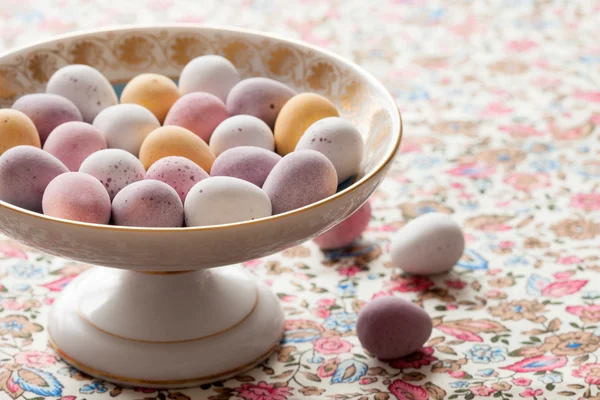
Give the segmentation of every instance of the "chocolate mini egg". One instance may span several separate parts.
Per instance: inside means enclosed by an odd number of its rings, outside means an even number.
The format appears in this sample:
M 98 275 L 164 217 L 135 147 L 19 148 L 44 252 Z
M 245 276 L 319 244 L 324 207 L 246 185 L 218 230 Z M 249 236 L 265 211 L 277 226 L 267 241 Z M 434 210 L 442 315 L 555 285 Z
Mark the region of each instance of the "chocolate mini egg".
M 249 146 L 240 146 L 225 151 L 216 158 L 211 170 L 211 176 L 228 176 L 238 178 L 252 183 L 260 187 L 262 187 L 267 177 L 276 164 L 283 158 L 275 153 L 262 148 Z
M 356 325 L 357 335 L 362 346 L 377 357 L 384 360 L 389 360 L 406 356 L 420 349 L 428 339 L 432 331 L 432 321 L 428 314 L 420 307 L 407 300 L 391 296 L 377 298 L 367 303 L 359 313 Z
M 282 213 L 308 205 L 335 194 L 337 187 L 337 177 L 334 165 L 322 154 L 313 150 L 303 150 L 288 154 L 279 161 L 271 171 L 263 185 L 263 189 L 272 201 L 273 215 Z
M 91 123 L 99 112 L 105 108 L 114 105 L 118 103 L 118 99 L 113 87 L 107 79 L 96 69 L 87 65 L 74 64 L 65 66 L 56 71 L 50 78 L 47 84 L 46 91 L 47 93 L 59 95 L 64 97 L 71 101 L 79 110 L 85 122 Z
M 97 128 L 87 123 L 83 122 L 74 121 L 62 124 L 52 131 L 45 143 L 43 149 L 56 157 L 64 163 L 70 171 L 78 171 L 81 164 L 88 156 L 97 151 L 106 149 L 106 140 Z
M 455 221 L 445 214 L 436 212 L 425 214 L 412 220 L 398 231 L 391 239 L 391 256 L 392 264 L 406 272 L 419 275 L 429 275 L 447 272 L 457 263 L 463 254 L 465 243 L 463 233 L 460 227 Z
M 314 93 L 301 93 L 291 98 L 282 108 L 276 120 L 274 132 L 276 151 L 281 155 L 285 155 L 294 151 L 298 142 L 303 134 L 311 125 L 317 121 L 327 117 L 338 117 L 338 112 L 335 107 L 329 100 L 322 96 Z
M 151 73 L 144 73 L 137 76 L 130 80 L 124 88 L 121 95 L 121 104 L 131 103 L 140 105 L 151 111 L 162 124 L 169 110 L 179 97 L 179 92 L 177 86 L 173 80 L 163 75 Z
M 11 148 L 22 145 L 27 145 L 37 147 L 41 147 L 40 138 L 34 124 L 27 115 L 19 111 L 11 109 L 0 109 L 0 155 Z
M 241 81 L 231 89 L 227 97 L 226 103 L 228 112 L 232 115 L 238 115 L 242 114 L 251 115 L 264 121 L 273 130 L 277 117 L 281 109 L 286 102 L 296 94 L 293 89 L 282 83 L 272 79 L 261 77 L 253 77 Z
M 325 250 L 335 249 L 345 247 L 351 244 L 360 237 L 367 227 L 371 218 L 371 208 L 369 202 L 367 202 L 351 215 L 339 224 L 319 236 L 314 239 L 314 242 L 318 245 L 320 249 Z
M 143 180 L 132 184 L 126 187 L 117 194 L 113 200 L 112 205 L 112 215 L 115 225 L 127 226 L 150 227 L 178 227 L 182 226 L 184 217 L 182 204 L 179 196 L 173 188 L 165 183 L 155 180 Z
M 183 69 L 179 78 L 179 90 L 182 95 L 193 92 L 205 92 L 210 93 L 218 97 L 221 101 L 225 102 L 227 95 L 233 86 L 237 84 L 241 78 L 239 73 L 233 64 L 225 58 L 217 55 L 205 55 L 192 59 Z
M 3 153 L 0 157 L 0 200 L 32 211 L 41 212 L 43 194 L 46 187 L 56 176 L 68 172 L 67 168 L 62 162 L 52 155 L 36 147 L 30 146 L 16 146 Z
M 143 179 L 145 174 L 145 169 L 141 162 L 137 158 L 127 151 L 119 149 L 105 149 L 92 154 L 84 160 L 79 169 L 79 171 L 93 176 L 103 184 L 112 200 L 124 187 L 135 182 Z
M 42 201 L 43 213 L 50 216 L 60 218 L 83 222 L 101 224 L 109 224 L 111 213 L 111 203 L 110 198 L 106 190 L 98 180 L 87 174 L 79 172 L 69 172 L 60 175 L 53 179 L 48 185 L 45 190 Z
M 188 227 L 226 224 L 263 218 L 271 215 L 271 204 L 267 195 L 257 186 L 243 180 L 231 177 L 220 176 L 207 179 L 196 184 L 189 192 L 184 204 L 185 220 Z
M 20 111 L 27 115 L 33 122 L 37 130 L 43 144 L 50 133 L 58 126 L 64 123 L 72 121 L 83 121 L 81 113 L 74 103 L 66 98 L 55 94 L 45 93 L 36 93 L 23 96 L 16 100 L 12 108 Z
M 219 124 L 211 136 L 209 145 L 214 154 L 217 156 L 228 149 L 239 146 L 253 146 L 263 148 L 272 152 L 274 149 L 274 140 L 273 133 L 267 124 L 263 121 L 255 117 L 248 115 L 237 115 L 226 119 Z
M 217 97 L 209 93 L 190 93 L 183 96 L 173 104 L 165 120 L 164 125 L 173 125 L 185 128 L 196 134 L 207 143 L 208 143 L 216 127 L 230 116 L 229 115 L 222 101 Z
M 139 154 L 139 150 L 144 140 L 150 132 L 160 127 L 158 119 L 148 109 L 137 104 L 120 104 L 106 108 L 101 111 L 94 120 L 93 124 L 102 134 L 105 138 L 109 148 L 116 148 L 125 150 L 136 156 Z
M 338 176 L 338 184 L 355 175 L 359 169 L 363 154 L 364 143 L 359 131 L 348 121 L 342 118 L 336 117 L 328 117 L 320 120 L 312 124 L 304 133 L 297 144 L 295 150 L 301 150 L 310 149 L 318 151 L 323 154 L 332 162 L 336 169 Z
M 190 189 L 197 183 L 209 177 L 208 173 L 192 161 L 184 157 L 175 156 L 171 156 L 160 159 L 153 164 L 146 173 L 145 179 L 152 179 L 164 182 L 175 189 L 183 203 Z
M 170 156 L 179 156 L 187 158 L 197 164 L 206 171 L 210 171 L 215 158 L 208 145 L 196 135 L 190 131 L 184 128 L 176 126 L 164 126 L 152 131 L 144 141 L 140 150 L 139 157 L 147 170 L 155 162 L 162 158 Z

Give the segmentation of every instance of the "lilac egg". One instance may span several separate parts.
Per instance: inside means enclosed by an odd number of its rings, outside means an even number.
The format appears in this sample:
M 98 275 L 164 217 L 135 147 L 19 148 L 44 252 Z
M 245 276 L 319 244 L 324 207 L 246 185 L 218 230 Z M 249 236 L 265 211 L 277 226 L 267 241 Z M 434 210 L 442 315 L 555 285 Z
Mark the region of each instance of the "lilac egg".
M 111 213 L 111 202 L 107 192 L 101 183 L 93 177 L 87 174 L 79 172 L 69 172 L 58 176 L 49 183 L 43 195 L 42 205 L 44 214 L 55 217 L 83 222 L 101 224 L 109 224 Z
M 112 204 L 112 214 L 115 225 L 127 226 L 150 227 L 178 227 L 182 226 L 184 217 L 183 206 L 179 196 L 173 188 L 165 183 L 155 180 L 143 180 L 132 184 L 124 188 L 114 198 Z
M 275 122 L 280 110 L 287 101 L 297 93 L 294 90 L 282 83 L 269 78 L 259 77 L 255 77 L 242 80 L 232 88 L 227 97 L 226 103 L 228 111 L 230 115 L 236 115 L 245 114 L 254 116 L 264 121 L 273 130 Z
M 88 156 L 100 150 L 106 149 L 107 145 L 104 137 L 98 129 L 88 123 L 82 122 L 68 122 L 55 128 L 48 137 L 44 145 L 43 149 L 56 157 L 64 163 L 70 171 L 78 171 L 81 164 Z
M 371 217 L 371 208 L 368 201 L 349 217 L 331 229 L 314 239 L 314 242 L 323 250 L 335 249 L 345 247 L 349 245 L 361 236 L 369 224 Z
M 357 335 L 362 346 L 379 358 L 385 360 L 403 357 L 420 349 L 428 339 L 432 331 L 432 321 L 429 315 L 420 307 L 407 300 L 391 296 L 386 296 L 374 299 L 365 305 L 359 313 L 356 328 Z
M 272 201 L 273 215 L 282 213 L 308 205 L 321 200 L 335 194 L 337 187 L 337 176 L 335 168 L 329 159 L 319 152 L 312 150 L 303 150 L 289 153 L 277 163 L 268 176 L 262 187 Z
M 247 146 L 241 146 L 227 150 L 217 157 L 211 168 L 211 176 L 228 176 L 238 178 L 252 183 L 260 187 L 262 187 L 268 175 L 275 166 L 282 158 L 282 157 L 275 153 L 262 148 Z
M 175 189 L 183 204 L 190 189 L 197 183 L 209 177 L 208 173 L 192 161 L 184 157 L 176 156 L 169 156 L 156 161 L 149 169 L 145 175 L 145 179 L 154 179 L 165 183 Z
M 83 172 L 93 176 L 103 184 L 112 200 L 120 190 L 130 184 L 143 179 L 145 174 L 145 170 L 143 165 L 140 160 L 127 151 L 119 149 L 106 149 L 94 153 L 84 160 L 78 172 Z
M 16 100 L 12 108 L 20 111 L 27 115 L 35 125 L 43 145 L 50 133 L 58 126 L 64 123 L 72 121 L 82 121 L 82 115 L 74 103 L 64 97 L 55 94 L 43 93 L 36 93 L 23 96 Z
M 59 160 L 51 154 L 33 146 L 16 146 L 3 153 L 0 157 L 0 199 L 9 203 L 32 211 L 41 212 L 43 194 L 48 184 L 59 175 L 68 172 L 67 167 Z
M 208 143 L 213 132 L 220 123 L 229 117 L 227 110 L 223 102 L 217 97 L 209 93 L 193 92 L 180 97 L 172 106 L 167 115 L 164 121 L 164 126 L 171 125 L 179 126 L 189 130 Z

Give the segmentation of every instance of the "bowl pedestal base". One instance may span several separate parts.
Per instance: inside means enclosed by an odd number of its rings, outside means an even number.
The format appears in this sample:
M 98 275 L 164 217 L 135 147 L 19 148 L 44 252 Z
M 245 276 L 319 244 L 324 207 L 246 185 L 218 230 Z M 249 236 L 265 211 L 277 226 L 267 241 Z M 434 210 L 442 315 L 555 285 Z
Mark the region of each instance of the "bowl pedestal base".
M 63 291 L 51 310 L 48 328 L 51 344 L 65 361 L 85 373 L 120 385 L 156 388 L 182 388 L 225 379 L 252 368 L 268 357 L 277 346 L 282 336 L 284 317 L 278 298 L 264 285 L 257 282 L 239 267 L 223 267 L 207 270 L 199 270 L 166 274 L 139 272 L 106 268 L 94 268 L 83 273 L 72 281 Z

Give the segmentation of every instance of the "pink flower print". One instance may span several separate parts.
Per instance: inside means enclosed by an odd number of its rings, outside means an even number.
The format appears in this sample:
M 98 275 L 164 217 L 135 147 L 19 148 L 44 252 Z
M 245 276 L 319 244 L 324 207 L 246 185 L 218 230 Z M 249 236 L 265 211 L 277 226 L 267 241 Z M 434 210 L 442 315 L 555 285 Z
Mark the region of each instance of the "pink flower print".
M 326 319 L 327 318 L 330 316 L 330 312 L 328 309 L 322 308 L 316 308 L 311 310 L 311 314 L 318 318 Z
M 17 311 L 22 310 L 25 306 L 25 305 L 13 299 L 4 299 L 1 304 L 5 309 L 13 311 Z
M 543 133 L 535 128 L 534 126 L 526 125 L 512 125 L 510 126 L 501 126 L 499 129 L 502 131 L 509 133 L 511 137 L 518 139 L 522 138 L 526 138 L 538 136 L 543 136 Z
M 587 194 L 577 194 L 573 196 L 570 203 L 570 207 L 576 208 L 578 209 L 582 209 L 586 211 L 595 211 L 600 210 L 600 193 L 591 193 Z
M 568 279 L 576 273 L 573 271 L 566 271 L 564 272 L 560 272 L 553 274 L 553 277 L 558 280 L 566 280 Z
M 388 283 L 388 289 L 392 292 L 396 291 L 401 292 L 423 292 L 429 289 L 433 284 L 431 280 L 427 278 L 415 276 L 414 277 L 404 278 L 398 278 Z
M 568 256 L 562 257 L 557 258 L 557 263 L 565 265 L 570 265 L 582 263 L 584 260 L 576 256 L 572 255 Z
M 537 47 L 537 43 L 531 40 L 527 39 L 522 39 L 524 40 L 514 40 L 510 41 L 506 44 L 506 48 L 509 50 L 519 52 L 524 52 L 536 47 Z
M 41 285 L 42 286 L 50 290 L 50 291 L 54 291 L 58 292 L 62 291 L 67 284 L 76 277 L 76 275 L 72 275 L 70 276 L 66 276 L 57 280 Z
M 478 162 L 473 162 L 460 165 L 447 171 L 447 173 L 453 176 L 461 176 L 473 178 L 475 179 L 480 178 L 487 178 L 493 176 L 495 172 L 495 167 L 491 166 Z
M 574 93 L 574 97 L 583 100 L 593 102 L 600 102 L 600 91 L 583 91 L 579 90 Z
M 446 326 L 442 325 L 439 325 L 435 328 L 447 334 L 455 337 L 461 340 L 467 341 L 478 342 L 483 342 L 483 339 L 478 335 L 472 332 L 456 328 Z
M 585 382 L 591 385 L 600 385 L 600 363 L 592 363 L 588 364 L 585 364 L 579 367 L 577 370 L 573 371 L 573 376 L 583 378 L 585 378 Z
M 336 304 L 336 300 L 333 298 L 321 298 L 323 299 L 319 299 L 316 303 L 319 307 L 325 307 L 325 308 L 333 306 Z
M 261 261 L 261 259 L 254 259 L 256 260 L 252 260 L 242 263 L 243 266 L 249 268 L 254 268 L 260 265 Z
M 460 379 L 464 377 L 466 374 L 465 372 L 461 370 L 456 370 L 458 371 L 450 371 L 448 374 L 454 378 Z
M 389 296 L 392 295 L 388 292 L 384 291 L 379 291 L 375 293 L 374 293 L 372 297 L 371 296 L 371 300 L 381 297 Z
M 397 369 L 410 368 L 419 368 L 423 366 L 426 366 L 437 360 L 437 358 L 433 356 L 434 351 L 432 347 L 425 347 L 417 351 L 401 358 L 394 360 L 390 362 L 390 366 Z
M 44 352 L 36 351 L 26 351 L 18 353 L 14 356 L 15 363 L 26 366 L 34 368 L 44 368 L 49 367 L 57 363 L 57 358 L 53 355 Z
M 482 115 L 482 116 L 489 117 L 500 116 L 508 114 L 509 114 L 514 111 L 513 110 L 512 108 L 506 107 L 503 103 L 499 102 L 495 102 L 488 104 L 488 106 L 483 110 Z
M 17 246 L 19 245 L 13 245 L 9 243 L 5 242 L 0 242 L 0 254 L 2 254 L 7 257 L 12 258 L 24 259 L 28 259 L 28 257 L 26 253 Z
M 463 289 L 467 284 L 466 282 L 459 279 L 454 279 L 456 280 L 446 280 L 445 282 L 448 287 L 456 289 Z
M 340 275 L 345 276 L 351 277 L 356 275 L 359 272 L 361 272 L 361 268 L 357 266 L 353 265 L 354 266 L 341 267 L 337 270 Z
M 429 396 L 426 390 L 419 386 L 413 385 L 404 381 L 398 379 L 393 382 L 387 389 L 399 400 L 427 400 Z
M 579 316 L 582 321 L 589 323 L 595 323 L 600 322 L 600 305 L 594 304 L 593 305 L 581 306 L 567 306 L 566 309 L 567 312 L 574 315 Z
M 247 383 L 243 384 L 240 388 L 234 389 L 238 396 L 245 400 L 287 400 L 288 396 L 290 396 L 292 388 L 285 386 L 274 387 L 276 386 L 262 381 L 256 385 Z
M 280 297 L 280 301 L 285 302 L 289 302 L 287 303 L 294 302 L 297 298 L 297 296 L 293 295 L 283 295 Z
M 496 390 L 496 389 L 482 385 L 478 385 L 480 386 L 475 386 L 470 388 L 471 392 L 476 395 L 486 397 L 490 396 L 497 391 Z
M 535 173 L 515 172 L 508 175 L 504 180 L 504 182 L 512 186 L 517 190 L 530 192 L 529 191 L 550 186 L 550 179 L 548 175 L 543 173 Z
M 580 291 L 588 282 L 587 280 L 569 280 L 565 281 L 554 282 L 542 289 L 542 295 L 557 298 L 562 297 L 576 293 Z
M 522 397 L 532 397 L 539 396 L 543 395 L 543 391 L 542 389 L 538 389 L 526 388 L 524 391 L 519 394 L 521 398 Z
M 346 341 L 342 340 L 337 337 L 330 337 L 328 338 L 323 338 L 317 339 L 314 343 L 314 347 L 315 351 L 325 355 L 334 354 L 338 354 L 345 353 L 351 351 L 353 345 Z
M 517 386 L 528 386 L 530 385 L 532 381 L 530 379 L 522 378 L 514 378 L 512 381 L 513 384 Z

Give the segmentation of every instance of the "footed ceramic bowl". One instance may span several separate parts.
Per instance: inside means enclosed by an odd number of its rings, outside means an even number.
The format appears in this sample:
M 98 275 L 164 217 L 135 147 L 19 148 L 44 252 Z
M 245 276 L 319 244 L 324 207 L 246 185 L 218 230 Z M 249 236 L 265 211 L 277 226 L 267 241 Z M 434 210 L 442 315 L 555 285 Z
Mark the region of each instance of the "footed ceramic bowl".
M 45 90 L 45 84 L 54 71 L 67 64 L 88 64 L 98 69 L 120 90 L 125 82 L 143 72 L 161 73 L 176 79 L 186 63 L 197 55 L 220 54 L 235 64 L 243 77 L 264 76 L 283 82 L 299 91 L 312 91 L 328 97 L 337 107 L 341 116 L 352 121 L 365 138 L 365 152 L 359 174 L 351 185 L 328 198 L 300 209 L 258 220 L 225 225 L 188 228 L 138 228 L 87 224 L 44 216 L 0 201 L 0 232 L 47 253 L 102 267 L 88 270 L 68 285 L 54 305 L 47 325 L 51 344 L 67 362 L 91 375 L 125 385 L 167 388 L 189 386 L 227 378 L 252 367 L 267 357 L 279 343 L 283 327 L 283 314 L 277 299 L 264 285 L 257 283 L 236 267 L 218 268 L 268 255 L 298 244 L 316 236 L 341 221 L 363 204 L 384 178 L 399 148 L 402 130 L 401 118 L 393 98 L 375 78 L 356 65 L 338 56 L 308 44 L 251 31 L 190 25 L 109 28 L 68 35 L 0 55 L 0 107 L 10 107 L 19 96 Z

